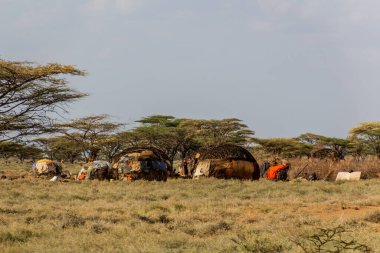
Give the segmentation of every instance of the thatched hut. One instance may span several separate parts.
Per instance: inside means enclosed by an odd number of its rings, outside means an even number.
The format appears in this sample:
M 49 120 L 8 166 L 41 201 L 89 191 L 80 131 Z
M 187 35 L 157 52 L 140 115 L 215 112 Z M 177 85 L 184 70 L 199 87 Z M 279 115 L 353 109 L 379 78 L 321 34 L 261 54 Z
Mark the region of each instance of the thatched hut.
M 114 158 L 112 166 L 117 178 L 127 180 L 133 180 L 142 179 L 149 180 L 166 181 L 168 176 L 168 172 L 171 171 L 171 166 L 169 158 L 161 150 L 151 147 L 133 147 L 124 150 Z
M 77 179 L 78 180 L 91 180 L 96 179 L 101 180 L 105 180 L 110 178 L 110 174 L 112 169 L 111 165 L 109 162 L 100 160 L 96 160 L 96 161 L 89 162 L 83 165 L 82 168 L 78 174 Z
M 260 177 L 260 173 L 259 166 L 252 154 L 244 148 L 239 146 L 229 144 L 225 144 L 207 149 L 200 152 L 200 156 L 193 175 L 193 178 L 198 178 L 199 176 L 203 176 L 221 178 L 225 179 L 230 178 L 245 179 L 258 180 Z
M 53 161 L 48 159 L 41 159 L 32 165 L 32 172 L 33 170 L 35 176 L 38 177 L 52 177 L 52 181 L 55 181 L 59 179 L 62 175 L 62 166 L 56 162 Z

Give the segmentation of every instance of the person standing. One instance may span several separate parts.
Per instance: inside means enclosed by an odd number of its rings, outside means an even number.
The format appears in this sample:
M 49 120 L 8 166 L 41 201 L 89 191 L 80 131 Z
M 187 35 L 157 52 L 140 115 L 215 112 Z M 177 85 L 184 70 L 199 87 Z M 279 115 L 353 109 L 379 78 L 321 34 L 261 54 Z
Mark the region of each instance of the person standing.
M 184 177 L 187 178 L 188 176 L 188 163 L 187 159 L 184 159 L 183 162 L 183 167 Z

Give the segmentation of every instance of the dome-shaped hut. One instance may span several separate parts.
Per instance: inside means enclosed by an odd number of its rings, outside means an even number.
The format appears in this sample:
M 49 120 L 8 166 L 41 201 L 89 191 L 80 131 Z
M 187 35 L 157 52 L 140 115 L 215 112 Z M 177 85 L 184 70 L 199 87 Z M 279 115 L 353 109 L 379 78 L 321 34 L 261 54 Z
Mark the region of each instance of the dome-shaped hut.
M 135 180 L 140 179 L 151 180 L 166 181 L 168 176 L 168 172 L 171 171 L 171 165 L 168 157 L 161 150 L 151 147 L 132 147 L 124 150 L 114 158 L 112 166 L 117 175 L 118 179 Z
M 82 168 L 78 174 L 77 179 L 78 180 L 91 180 L 96 179 L 101 180 L 105 180 L 110 178 L 110 174 L 112 169 L 111 165 L 109 162 L 100 160 L 96 160 L 96 161 L 89 162 L 83 165 Z
M 33 170 L 35 176 L 38 177 L 44 176 L 47 177 L 53 177 L 52 180 L 54 181 L 58 179 L 58 178 L 62 176 L 62 166 L 56 162 L 53 161 L 48 159 L 41 159 L 32 165 L 32 172 Z
M 245 179 L 258 180 L 260 177 L 260 173 L 259 166 L 255 159 L 249 151 L 242 147 L 230 144 L 224 144 L 201 151 L 198 163 L 196 165 L 195 171 L 193 175 L 194 178 L 198 178 L 199 176 L 203 176 L 221 178 L 230 178 Z

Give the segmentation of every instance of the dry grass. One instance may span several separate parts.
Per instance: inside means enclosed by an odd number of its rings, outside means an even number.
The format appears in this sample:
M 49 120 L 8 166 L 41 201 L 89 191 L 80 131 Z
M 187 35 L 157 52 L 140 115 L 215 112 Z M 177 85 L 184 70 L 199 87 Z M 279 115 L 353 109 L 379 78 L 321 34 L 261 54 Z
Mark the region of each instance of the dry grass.
M 323 229 L 344 228 L 346 238 L 354 238 L 358 244 L 369 246 L 375 253 L 380 247 L 380 225 L 378 221 L 380 209 L 380 180 L 376 179 L 354 182 L 335 183 L 319 181 L 315 182 L 292 182 L 246 181 L 206 179 L 194 180 L 172 179 L 165 183 L 139 181 L 131 183 L 123 182 L 77 182 L 59 183 L 26 178 L 10 181 L 0 179 L 0 246 L 2 252 L 248 252 L 304 252 L 296 242 L 309 243 L 308 239 Z M 11 167 L 14 172 L 27 174 L 28 165 Z M 69 169 L 74 171 L 80 168 L 76 166 Z
M 347 159 L 337 162 L 335 162 L 330 159 L 326 159 L 322 160 L 318 159 L 291 159 L 290 161 L 292 168 L 290 172 L 290 177 L 293 178 L 297 175 L 304 176 L 304 173 L 310 174 L 314 172 L 316 173 L 319 179 L 334 181 L 338 172 L 343 171 L 362 171 L 362 178 L 370 179 L 373 178 L 380 178 L 380 161 L 375 157 L 369 157 L 365 159 L 358 161 L 350 157 L 345 158 Z

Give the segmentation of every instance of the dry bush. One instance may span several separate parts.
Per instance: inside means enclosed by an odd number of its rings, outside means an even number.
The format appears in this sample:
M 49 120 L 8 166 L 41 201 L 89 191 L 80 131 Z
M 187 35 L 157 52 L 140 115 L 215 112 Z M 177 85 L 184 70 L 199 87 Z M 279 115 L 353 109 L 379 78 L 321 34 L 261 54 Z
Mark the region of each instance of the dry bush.
M 270 234 L 263 235 L 262 233 L 255 231 L 246 231 L 237 234 L 236 238 L 233 238 L 230 240 L 236 244 L 239 251 L 259 253 L 276 253 L 287 252 L 289 249 L 289 247 L 286 247 L 278 242 L 274 241 Z
M 380 225 L 380 210 L 379 210 L 377 211 L 376 211 L 367 216 L 365 220 L 371 222 L 375 223 L 379 223 Z
M 304 236 L 300 239 L 292 241 L 297 245 L 306 253 L 316 253 L 320 252 L 331 253 L 338 253 L 350 251 L 351 252 L 359 252 L 368 253 L 373 252 L 373 249 L 366 245 L 359 242 L 347 234 L 348 232 L 346 228 L 341 226 L 330 228 L 320 228 L 314 233 L 310 235 Z

